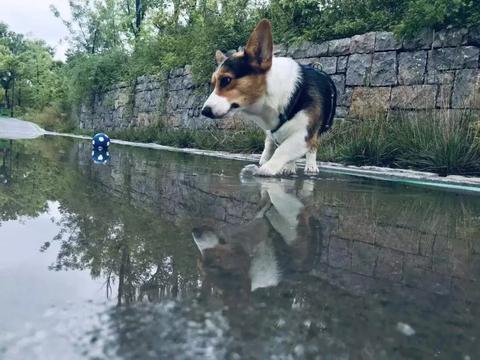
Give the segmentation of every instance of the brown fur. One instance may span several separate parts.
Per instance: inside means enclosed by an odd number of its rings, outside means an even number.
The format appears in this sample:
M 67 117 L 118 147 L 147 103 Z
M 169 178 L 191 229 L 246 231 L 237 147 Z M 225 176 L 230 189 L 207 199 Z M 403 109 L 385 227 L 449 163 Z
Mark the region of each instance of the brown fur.
M 243 77 L 238 79 L 234 79 L 234 74 L 225 71 L 221 67 L 212 77 L 212 85 L 215 89 L 215 93 L 220 96 L 224 97 L 231 103 L 236 103 L 243 107 L 254 103 L 265 93 L 267 84 L 266 81 L 266 74 L 262 73 Z M 231 83 L 226 88 L 220 88 L 220 82 L 221 78 L 227 76 L 232 77 Z
M 248 41 L 244 51 L 249 57 L 251 65 L 258 67 L 264 71 L 268 71 L 271 67 L 273 54 L 273 42 L 271 25 L 268 20 L 262 20 L 255 28 Z
M 234 53 L 232 57 L 240 58 L 247 56 L 249 64 L 257 70 L 255 74 L 245 76 L 239 79 L 235 79 L 235 75 L 221 67 L 213 74 L 211 81 L 217 95 L 224 97 L 231 103 L 236 103 L 241 106 L 247 106 L 253 104 L 265 93 L 267 85 L 266 82 L 266 72 L 272 67 L 273 49 L 273 40 L 272 36 L 271 25 L 268 20 L 262 20 L 256 27 L 252 33 L 246 45 L 245 50 Z M 220 65 L 227 58 L 221 51 L 217 50 L 215 57 L 216 62 Z M 220 88 L 220 80 L 226 76 L 232 78 L 231 83 L 224 88 Z
M 308 149 L 317 149 L 319 145 L 319 139 L 320 129 L 325 120 L 322 108 L 323 99 L 321 95 L 316 91 L 310 94 L 315 100 L 310 107 L 306 109 L 306 111 L 309 117 L 309 123 L 307 127 L 307 135 L 305 139 L 307 143 Z

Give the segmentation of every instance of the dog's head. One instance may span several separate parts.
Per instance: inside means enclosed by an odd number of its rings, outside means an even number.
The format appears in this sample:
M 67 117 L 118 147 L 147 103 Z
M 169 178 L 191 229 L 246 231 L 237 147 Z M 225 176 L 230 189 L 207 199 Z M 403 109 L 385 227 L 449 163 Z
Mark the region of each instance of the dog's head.
M 218 65 L 217 69 L 212 76 L 211 84 L 214 89 L 202 108 L 202 115 L 212 118 L 219 118 L 224 116 L 231 110 L 237 108 L 245 108 L 254 104 L 265 94 L 266 88 L 266 74 L 270 69 L 272 65 L 273 49 L 273 45 L 271 25 L 268 20 L 262 20 L 255 28 L 248 41 L 244 51 L 235 53 L 229 57 L 225 56 L 221 51 L 217 51 L 215 58 Z

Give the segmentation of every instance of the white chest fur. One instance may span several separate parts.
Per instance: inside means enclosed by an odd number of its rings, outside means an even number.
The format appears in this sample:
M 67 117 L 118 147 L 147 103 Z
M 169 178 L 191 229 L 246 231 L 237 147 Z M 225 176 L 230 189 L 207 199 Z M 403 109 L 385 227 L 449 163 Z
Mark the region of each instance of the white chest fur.
M 273 129 L 277 126 L 279 119 L 279 115 L 284 111 L 295 91 L 300 73 L 300 66 L 293 60 L 289 58 L 273 58 L 272 66 L 267 75 L 267 87 L 266 94 L 254 104 L 244 109 L 246 116 L 264 130 L 267 131 Z

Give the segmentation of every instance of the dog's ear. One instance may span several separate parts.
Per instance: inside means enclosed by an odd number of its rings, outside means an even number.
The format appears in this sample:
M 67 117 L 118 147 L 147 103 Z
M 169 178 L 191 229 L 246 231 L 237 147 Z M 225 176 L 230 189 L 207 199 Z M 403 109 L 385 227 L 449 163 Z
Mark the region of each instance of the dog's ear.
M 228 58 L 227 57 L 222 51 L 218 50 L 217 50 L 215 54 L 215 60 L 217 64 L 218 65 L 219 65 L 224 61 Z
M 273 48 L 272 29 L 271 24 L 268 20 L 264 19 L 258 23 L 258 24 L 252 33 L 244 50 L 247 59 L 251 65 L 259 68 L 265 71 L 269 70 L 272 64 Z

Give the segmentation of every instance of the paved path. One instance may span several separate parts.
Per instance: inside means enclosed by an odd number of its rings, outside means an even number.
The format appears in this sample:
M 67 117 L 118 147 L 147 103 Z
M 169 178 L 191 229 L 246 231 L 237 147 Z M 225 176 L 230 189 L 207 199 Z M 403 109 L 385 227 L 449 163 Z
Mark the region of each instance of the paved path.
M 45 134 L 45 130 L 42 129 L 37 125 L 33 123 L 12 118 L 0 117 L 0 139 L 32 139 L 41 136 Z

